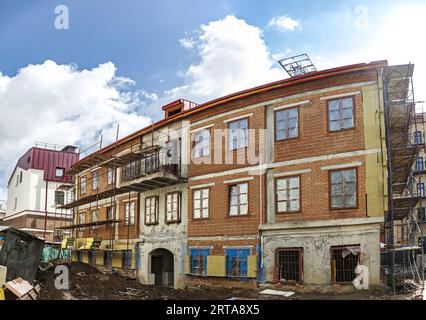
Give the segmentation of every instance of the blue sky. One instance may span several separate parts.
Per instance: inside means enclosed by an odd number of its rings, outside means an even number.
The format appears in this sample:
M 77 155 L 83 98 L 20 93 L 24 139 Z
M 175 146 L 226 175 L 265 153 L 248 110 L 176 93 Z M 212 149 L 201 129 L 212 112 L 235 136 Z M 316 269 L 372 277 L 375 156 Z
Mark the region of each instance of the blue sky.
M 61 144 L 90 145 L 103 133 L 107 141 L 114 137 L 116 123 L 120 122 L 121 136 L 138 129 L 161 117 L 161 105 L 181 97 L 201 103 L 231 92 L 287 77 L 277 63 L 277 58 L 307 52 L 319 70 L 347 64 L 386 59 L 392 64 L 415 62 L 416 98 L 425 100 L 426 64 L 423 60 L 426 47 L 422 36 L 425 29 L 426 4 L 422 1 L 353 1 L 215 0 L 167 0 L 146 1 L 134 0 L 10 1 L 0 1 L 0 145 L 0 199 L 5 197 L 7 179 L 19 156 L 39 140 Z M 55 7 L 65 5 L 69 10 L 69 30 L 55 29 Z

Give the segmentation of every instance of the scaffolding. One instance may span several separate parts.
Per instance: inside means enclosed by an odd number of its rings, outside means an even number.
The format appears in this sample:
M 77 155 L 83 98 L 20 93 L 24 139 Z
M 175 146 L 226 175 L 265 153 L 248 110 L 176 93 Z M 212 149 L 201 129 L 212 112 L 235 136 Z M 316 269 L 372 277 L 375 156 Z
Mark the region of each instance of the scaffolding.
M 415 210 L 416 205 L 422 207 L 422 195 L 413 187 L 417 183 L 421 183 L 422 175 L 415 175 L 413 167 L 419 154 L 425 150 L 424 139 L 414 138 L 413 131 L 419 131 L 424 124 L 423 112 L 420 116 L 416 111 L 413 83 L 413 75 L 414 65 L 410 63 L 405 65 L 389 66 L 384 68 L 383 77 L 384 106 L 385 114 L 388 175 L 388 210 L 385 216 L 384 230 L 385 242 L 385 251 L 382 255 L 382 266 L 388 278 L 388 284 L 394 292 L 408 289 L 407 280 L 416 284 L 416 288 L 424 289 L 424 246 L 420 245 L 418 239 L 423 239 L 423 219 L 418 219 Z
M 75 179 L 73 187 L 65 189 L 67 201 L 62 205 L 58 206 L 59 210 L 72 210 L 73 223 L 56 227 L 59 232 L 71 230 L 72 234 L 67 243 L 76 250 L 77 239 L 85 238 L 85 233 L 90 237 L 94 237 L 96 245 L 95 249 L 99 249 L 100 241 L 109 240 L 108 249 L 112 255 L 118 250 L 127 255 L 130 249 L 131 228 L 139 229 L 138 209 L 139 193 L 145 191 L 185 182 L 186 178 L 181 176 L 181 167 L 180 148 L 174 151 L 173 144 L 169 145 L 170 139 L 170 134 L 156 131 L 153 126 L 151 131 L 140 136 L 139 140 L 130 145 L 118 143 L 118 128 L 116 140 L 108 152 L 101 152 L 102 143 L 97 143 L 89 148 L 100 148 L 81 160 L 65 173 L 74 175 Z M 103 201 L 102 206 L 109 205 L 112 209 L 112 216 L 102 220 L 98 217 L 95 222 L 92 215 L 92 221 L 80 221 L 79 216 L 80 212 L 88 212 L 99 211 L 101 199 Z M 123 200 L 130 202 L 135 193 L 138 195 L 134 210 L 134 222 L 130 222 L 130 209 L 128 217 L 124 211 L 125 218 L 120 220 L 117 216 L 117 205 Z M 120 250 L 116 249 L 114 244 L 117 239 L 117 228 L 121 236 L 125 237 L 126 249 Z M 101 168 L 105 171 L 85 178 L 86 192 L 82 193 L 79 187 L 81 183 L 81 177 L 86 176 L 87 172 L 95 172 Z M 102 239 L 97 235 L 101 226 L 106 226 L 109 233 L 108 239 Z M 108 170 L 104 169 L 110 169 L 113 173 L 112 182 L 102 185 L 99 181 L 108 181 Z M 131 268 L 128 263 L 123 263 L 123 271 L 128 273 L 127 267 Z M 93 188 L 94 179 L 97 179 L 97 188 Z M 180 156 L 176 159 L 173 155 L 177 151 Z M 125 196 L 117 199 L 119 195 Z M 103 232 L 103 237 L 107 233 Z

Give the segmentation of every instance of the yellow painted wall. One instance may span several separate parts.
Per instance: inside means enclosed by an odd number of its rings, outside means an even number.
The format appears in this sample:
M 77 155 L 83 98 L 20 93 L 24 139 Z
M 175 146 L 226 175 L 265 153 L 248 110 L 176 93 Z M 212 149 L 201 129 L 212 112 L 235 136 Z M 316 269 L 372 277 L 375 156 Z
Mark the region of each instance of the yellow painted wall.
M 96 254 L 96 265 L 103 266 L 104 264 L 104 251 L 101 251 L 97 250 L 95 254 Z
M 363 109 L 364 131 L 365 149 L 378 149 L 382 151 L 378 153 L 367 154 L 365 159 L 367 206 L 367 212 L 368 216 L 384 216 L 384 212 L 387 208 L 387 189 L 386 148 L 383 144 L 385 135 L 383 106 L 378 89 L 378 85 L 364 86 L 362 90 Z
M 88 265 L 89 261 L 88 257 L 88 253 L 87 251 L 83 251 L 82 254 L 82 261 L 83 263 L 87 263 Z
M 184 258 L 184 272 L 185 274 L 189 274 L 190 272 L 190 256 L 188 255 L 187 254 Z
M 71 258 L 73 262 L 76 262 L 77 260 L 77 251 L 73 250 L 71 252 Z
M 226 257 L 224 256 L 207 256 L 207 275 L 209 276 L 222 277 L 226 276 Z
M 250 255 L 252 256 L 248 256 L 247 265 L 247 277 L 252 278 L 256 278 L 257 276 L 257 256 L 255 255 Z
M 122 253 L 119 251 L 113 251 L 112 254 L 112 267 L 117 268 L 121 268 L 122 266 Z

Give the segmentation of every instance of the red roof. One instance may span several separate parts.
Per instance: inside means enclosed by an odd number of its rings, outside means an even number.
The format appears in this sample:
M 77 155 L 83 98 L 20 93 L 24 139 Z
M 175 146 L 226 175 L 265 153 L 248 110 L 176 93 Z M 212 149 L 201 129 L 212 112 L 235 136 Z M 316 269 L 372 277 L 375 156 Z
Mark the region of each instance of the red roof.
M 387 60 L 380 60 L 368 63 L 362 63 L 338 67 L 309 73 L 304 75 L 296 76 L 273 82 L 234 93 L 209 101 L 170 117 L 158 121 L 131 134 L 120 139 L 112 144 L 108 145 L 101 149 L 85 157 L 77 162 L 78 164 L 84 161 L 94 155 L 101 154 L 110 150 L 116 145 L 126 142 L 148 131 L 165 125 L 173 121 L 189 116 L 189 115 L 224 103 L 242 98 L 259 93 L 275 89 L 294 85 L 305 82 L 321 79 L 338 75 L 348 73 L 364 70 L 384 67 L 388 65 Z M 169 107 L 181 101 L 181 99 L 174 101 L 163 107 Z
M 76 153 L 74 147 L 67 147 L 62 150 L 55 150 L 33 147 L 28 150 L 18 161 L 13 173 L 16 169 L 18 167 L 25 170 L 32 169 L 44 170 L 44 181 L 53 181 L 67 183 L 73 183 L 73 177 L 71 176 L 56 177 L 56 168 L 65 168 L 64 173 L 74 164 L 79 160 L 79 153 Z M 12 173 L 8 183 L 13 175 Z

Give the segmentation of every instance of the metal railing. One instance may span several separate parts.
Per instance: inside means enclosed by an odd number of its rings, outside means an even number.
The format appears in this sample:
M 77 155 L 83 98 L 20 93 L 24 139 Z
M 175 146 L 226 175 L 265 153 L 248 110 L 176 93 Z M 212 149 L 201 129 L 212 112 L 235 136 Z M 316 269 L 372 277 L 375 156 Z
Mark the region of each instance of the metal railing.
M 160 150 L 149 155 L 140 160 L 134 161 L 122 167 L 122 171 L 121 182 L 127 182 L 141 178 L 159 172 L 163 172 L 175 175 L 176 176 L 180 176 L 181 170 L 180 157 L 173 157 L 168 151 Z

